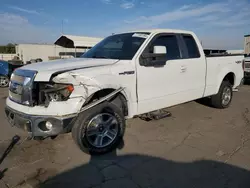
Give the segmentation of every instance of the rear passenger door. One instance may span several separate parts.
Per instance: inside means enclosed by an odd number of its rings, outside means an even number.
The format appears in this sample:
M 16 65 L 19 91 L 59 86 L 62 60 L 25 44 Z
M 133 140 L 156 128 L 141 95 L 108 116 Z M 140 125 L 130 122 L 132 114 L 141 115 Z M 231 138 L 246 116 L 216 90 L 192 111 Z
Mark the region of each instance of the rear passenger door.
M 185 95 L 187 99 L 192 100 L 202 97 L 204 93 L 206 76 L 206 60 L 204 54 L 199 52 L 199 49 L 195 40 L 192 35 L 186 34 L 182 34 L 180 35 L 179 35 L 181 43 L 181 47 L 183 52 L 182 63 L 182 78 L 185 79 L 185 85 L 183 85 L 183 90 L 185 91 Z

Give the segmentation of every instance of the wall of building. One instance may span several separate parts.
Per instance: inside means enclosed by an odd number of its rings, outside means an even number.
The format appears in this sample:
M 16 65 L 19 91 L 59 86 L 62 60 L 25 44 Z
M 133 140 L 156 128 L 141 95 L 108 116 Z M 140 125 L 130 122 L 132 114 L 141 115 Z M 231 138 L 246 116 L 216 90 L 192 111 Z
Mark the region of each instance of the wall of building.
M 245 54 L 250 54 L 250 35 L 246 35 L 245 37 L 244 44 L 244 50 Z
M 229 54 L 244 54 L 244 50 L 227 50 L 226 52 Z
M 26 63 L 26 62 L 32 60 L 30 59 L 35 59 L 40 58 L 44 61 L 49 61 L 50 57 L 59 57 L 64 58 L 74 57 L 75 52 L 82 53 L 83 53 L 87 50 L 86 49 L 82 49 L 66 48 L 59 46 L 51 44 L 52 45 L 46 44 L 18 44 L 16 47 L 16 53 L 23 62 Z
M 15 54 L 1 54 L 0 52 L 0 60 L 5 60 L 6 61 L 11 60 L 17 55 Z

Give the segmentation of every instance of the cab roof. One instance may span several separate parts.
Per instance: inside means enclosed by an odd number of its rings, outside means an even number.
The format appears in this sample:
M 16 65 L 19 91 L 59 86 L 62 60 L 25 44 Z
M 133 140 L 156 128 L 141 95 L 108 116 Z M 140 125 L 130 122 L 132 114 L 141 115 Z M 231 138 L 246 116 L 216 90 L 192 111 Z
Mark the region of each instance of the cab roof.
M 180 33 L 189 34 L 193 35 L 194 33 L 191 31 L 184 30 L 168 29 L 147 29 L 143 30 L 139 30 L 131 31 L 132 32 L 142 32 L 154 34 L 163 33 Z

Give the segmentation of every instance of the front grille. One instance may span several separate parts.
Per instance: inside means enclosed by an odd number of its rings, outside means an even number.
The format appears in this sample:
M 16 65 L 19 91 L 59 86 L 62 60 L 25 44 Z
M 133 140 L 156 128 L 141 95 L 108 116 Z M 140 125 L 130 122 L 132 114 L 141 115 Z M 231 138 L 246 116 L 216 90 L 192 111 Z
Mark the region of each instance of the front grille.
M 33 106 L 33 98 L 32 93 L 33 87 L 33 83 L 36 73 L 35 71 L 18 69 L 16 70 L 15 70 L 11 77 L 9 89 L 9 98 L 13 101 L 18 103 L 21 104 L 29 106 Z
M 250 62 L 245 62 L 245 68 L 250 68 Z

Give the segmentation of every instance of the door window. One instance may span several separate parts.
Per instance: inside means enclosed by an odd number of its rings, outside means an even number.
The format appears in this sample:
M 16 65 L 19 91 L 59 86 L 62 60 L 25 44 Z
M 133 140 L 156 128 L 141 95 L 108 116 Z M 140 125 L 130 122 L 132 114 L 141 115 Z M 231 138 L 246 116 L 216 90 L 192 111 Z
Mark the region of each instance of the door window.
M 156 38 L 150 46 L 149 52 L 152 53 L 153 53 L 153 47 L 156 46 L 165 46 L 167 50 L 167 54 L 166 55 L 168 60 L 180 59 L 181 58 L 180 51 L 177 39 L 175 35 L 167 35 L 165 36 L 160 36 Z
M 190 35 L 184 35 L 183 38 L 187 48 L 188 54 L 188 58 L 199 58 L 200 56 L 199 50 L 197 46 L 196 42 L 192 36 Z

